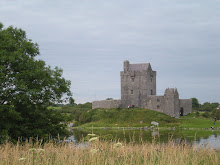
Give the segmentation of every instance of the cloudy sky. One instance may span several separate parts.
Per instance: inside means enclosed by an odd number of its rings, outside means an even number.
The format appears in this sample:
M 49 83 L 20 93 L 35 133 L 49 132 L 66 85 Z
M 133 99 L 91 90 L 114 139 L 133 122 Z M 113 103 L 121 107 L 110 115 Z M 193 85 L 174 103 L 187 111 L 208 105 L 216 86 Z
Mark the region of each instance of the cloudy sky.
M 57 66 L 63 69 L 63 76 L 72 82 L 71 90 L 77 103 L 82 103 L 90 101 L 110 98 L 120 99 L 120 72 L 123 68 L 123 61 L 128 60 L 132 63 L 139 63 L 150 62 L 153 69 L 157 71 L 157 95 L 163 95 L 166 87 L 175 87 L 179 90 L 180 98 L 189 98 L 196 97 L 201 102 L 220 102 L 220 0 L 185 0 L 183 1 L 177 0 L 73 0 L 0 0 L 0 21 L 6 27 L 11 25 L 21 28 L 26 31 L 28 37 L 39 44 L 41 54 L 39 58 L 44 60 L 49 65 L 53 67 Z

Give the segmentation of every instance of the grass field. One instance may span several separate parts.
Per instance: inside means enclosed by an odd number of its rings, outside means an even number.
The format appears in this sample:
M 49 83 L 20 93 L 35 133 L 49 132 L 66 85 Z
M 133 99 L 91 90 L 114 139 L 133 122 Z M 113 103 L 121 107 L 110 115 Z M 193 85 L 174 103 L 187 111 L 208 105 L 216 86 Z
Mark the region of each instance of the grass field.
M 151 126 L 151 122 L 154 121 L 158 122 L 160 128 L 174 127 L 179 128 L 196 128 L 200 129 L 207 128 L 211 128 L 211 126 L 218 127 L 220 127 L 220 121 L 217 121 L 215 126 L 214 124 L 214 120 L 209 118 L 206 118 L 202 117 L 203 112 L 199 112 L 199 115 L 194 112 L 183 117 L 181 117 L 177 119 L 161 113 L 155 111 L 144 109 L 139 108 L 127 109 L 118 109 L 114 108 L 110 109 L 94 109 L 92 110 L 88 108 L 84 110 L 84 113 L 81 118 L 82 119 L 88 118 L 88 121 L 83 123 L 78 122 L 77 125 L 79 127 L 95 127 L 99 128 L 106 127 L 140 127 Z M 68 113 L 72 111 L 78 107 L 66 107 L 66 109 L 62 109 L 62 107 L 50 107 L 57 111 L 61 111 L 68 116 Z
M 120 110 L 114 109 L 99 109 L 91 110 L 87 113 L 89 114 L 90 112 L 91 116 L 91 122 L 86 123 L 79 126 L 80 127 L 134 127 L 140 127 L 151 126 L 151 122 L 154 121 L 158 122 L 160 128 L 174 127 L 179 128 L 196 128 L 200 129 L 211 128 L 211 126 L 217 127 L 220 127 L 220 121 L 217 121 L 215 126 L 214 125 L 214 121 L 213 119 L 205 118 L 201 116 L 202 112 L 198 117 L 194 111 L 193 113 L 183 117 L 181 117 L 177 119 L 161 113 L 155 111 L 144 109 L 135 108 L 131 110 L 124 109 Z
M 181 123 L 181 126 L 184 128 L 210 128 L 211 126 L 218 127 L 220 127 L 220 121 L 217 121 L 215 126 L 214 125 L 214 120 L 202 118 L 190 118 L 188 119 L 183 119 Z
M 43 145 L 34 145 L 33 146 L 31 142 L 27 142 L 23 145 L 19 144 L 15 144 L 7 143 L 0 146 L 0 165 L 31 165 L 35 164 L 42 165 L 88 165 L 88 164 L 97 165 L 105 164 L 110 165 L 122 165 L 141 164 L 152 165 L 156 164 L 167 165 L 176 165 L 193 164 L 204 165 L 208 164 L 211 165 L 215 165 L 219 164 L 220 152 L 212 149 L 211 150 L 200 148 L 195 148 L 187 144 L 188 143 L 177 144 L 171 141 L 167 144 L 145 143 L 140 144 L 119 142 L 117 141 L 110 142 L 104 141 L 99 141 L 98 139 L 94 139 L 84 145 L 76 146 L 70 143 L 69 144 L 61 143 L 58 144 L 50 142 Z
M 196 113 L 194 112 L 190 114 L 189 114 L 186 116 L 182 117 L 179 119 L 181 122 L 181 127 L 186 128 L 211 128 L 211 126 L 216 127 L 220 127 L 220 120 L 215 123 L 215 126 L 214 123 L 214 119 L 206 118 L 205 118 L 200 115 L 204 112 L 200 112 L 198 117 L 197 115 L 196 117 Z
M 161 127 L 162 126 L 167 126 L 167 127 L 176 125 L 177 126 L 181 123 L 176 119 L 162 113 L 150 110 L 137 108 L 132 109 L 104 109 L 94 109 L 89 111 L 87 115 L 91 117 L 91 122 L 86 123 L 80 126 L 85 127 L 92 127 L 90 126 L 97 127 L 138 127 L 151 126 L 151 122 L 154 121 L 159 122 Z

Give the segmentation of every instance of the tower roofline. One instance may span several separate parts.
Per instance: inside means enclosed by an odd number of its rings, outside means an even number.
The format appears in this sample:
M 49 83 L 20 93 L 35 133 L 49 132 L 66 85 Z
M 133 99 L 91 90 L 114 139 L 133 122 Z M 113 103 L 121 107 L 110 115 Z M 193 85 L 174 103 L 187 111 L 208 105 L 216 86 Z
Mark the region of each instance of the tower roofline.
M 129 71 L 142 71 L 150 69 L 148 68 L 152 69 L 150 63 L 138 63 L 134 64 L 129 64 Z

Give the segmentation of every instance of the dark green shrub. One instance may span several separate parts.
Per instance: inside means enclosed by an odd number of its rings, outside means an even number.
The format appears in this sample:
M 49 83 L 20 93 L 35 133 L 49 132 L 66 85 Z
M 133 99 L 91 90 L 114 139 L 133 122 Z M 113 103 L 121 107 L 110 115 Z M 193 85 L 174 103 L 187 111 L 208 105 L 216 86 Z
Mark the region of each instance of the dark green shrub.
M 216 109 L 212 111 L 212 115 L 213 119 L 215 117 L 218 119 L 220 119 L 220 110 L 218 109 Z
M 202 117 L 209 118 L 210 117 L 210 113 L 207 111 L 201 115 L 204 116 Z
M 79 117 L 79 122 L 82 123 L 86 123 L 91 122 L 91 117 L 90 113 L 86 112 L 83 112 Z

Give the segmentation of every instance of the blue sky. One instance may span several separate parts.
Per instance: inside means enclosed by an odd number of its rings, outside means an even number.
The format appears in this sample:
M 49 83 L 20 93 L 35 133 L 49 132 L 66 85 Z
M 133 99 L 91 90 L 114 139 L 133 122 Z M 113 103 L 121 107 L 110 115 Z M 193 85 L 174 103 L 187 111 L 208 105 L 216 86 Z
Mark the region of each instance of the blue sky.
M 200 102 L 220 102 L 220 28 L 220 0 L 213 0 L 209 1 L 205 0 L 186 0 L 182 1 L 172 0 L 101 0 L 4 0 L 0 0 L 0 20 L 6 27 L 11 25 L 21 28 L 26 31 L 28 37 L 39 44 L 41 54 L 39 58 L 44 60 L 49 65 L 53 67 L 57 66 L 63 69 L 63 76 L 72 82 L 71 90 L 77 103 L 82 103 L 90 101 L 110 98 L 120 99 L 120 72 L 123 68 L 123 61 L 128 60 L 132 63 L 139 63 L 150 62 L 153 69 L 157 71 L 157 94 L 162 95 L 167 87 L 175 87 L 179 90 L 180 98 L 190 98 L 194 97 L 198 98 Z

